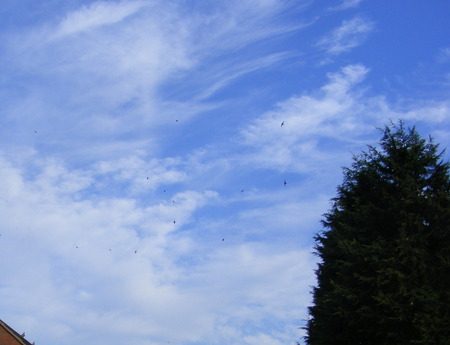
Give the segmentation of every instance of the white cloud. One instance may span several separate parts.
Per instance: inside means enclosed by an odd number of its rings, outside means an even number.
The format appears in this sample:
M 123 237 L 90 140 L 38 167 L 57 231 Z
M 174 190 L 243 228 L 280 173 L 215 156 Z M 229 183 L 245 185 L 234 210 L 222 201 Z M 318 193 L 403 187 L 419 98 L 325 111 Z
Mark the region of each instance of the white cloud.
M 98 1 L 100 2 L 95 2 L 88 6 L 84 6 L 80 9 L 67 15 L 60 24 L 53 37 L 58 38 L 68 35 L 76 34 L 110 24 L 115 24 L 136 13 L 143 7 L 145 3 L 141 1 L 115 2 L 108 2 Z
M 363 1 L 361 0 L 342 0 L 342 2 L 338 5 L 334 7 L 329 8 L 329 10 L 335 11 L 344 10 L 357 7 Z
M 350 65 L 343 68 L 340 72 L 329 75 L 330 82 L 321 88 L 321 93 L 316 96 L 304 95 L 293 97 L 279 104 L 276 110 L 266 113 L 242 132 L 242 137 L 245 144 L 255 147 L 254 155 L 250 160 L 251 162 L 281 169 L 293 169 L 299 171 L 314 171 L 335 153 L 331 151 L 327 153 L 318 149 L 321 139 L 325 138 L 343 141 L 352 141 L 358 134 L 366 131 L 365 121 L 362 117 L 362 105 L 359 101 L 359 94 L 354 90 L 354 86 L 362 81 L 368 71 L 363 65 Z
M 248 299 L 247 288 L 255 292 L 252 302 L 237 311 L 242 322 L 255 319 L 253 304 L 269 305 L 257 311 L 269 317 L 275 313 L 277 318 L 284 318 L 287 311 L 280 311 L 285 307 L 302 309 L 288 300 L 278 305 L 280 297 L 269 289 L 281 289 L 283 284 L 290 286 L 286 279 L 296 279 L 294 262 L 312 264 L 302 255 L 300 259 L 292 250 L 284 260 L 277 252 L 272 253 L 253 248 L 241 248 L 243 255 L 230 252 L 234 260 L 227 256 L 204 257 L 198 266 L 177 265 L 177 261 L 196 256 L 197 248 L 206 249 L 205 244 L 194 243 L 203 236 L 189 238 L 189 233 L 178 232 L 193 220 L 192 213 L 216 198 L 218 194 L 211 192 L 200 193 L 188 191 L 178 193 L 151 205 L 139 206 L 134 198 L 113 197 L 105 191 L 99 195 L 95 192 L 102 176 L 111 174 L 126 181 L 133 181 L 140 171 L 152 166 L 171 166 L 172 160 L 145 163 L 142 158 L 133 156 L 128 159 L 100 163 L 96 168 L 85 171 L 70 171 L 59 163 L 54 161 L 42 162 L 40 171 L 34 173 L 30 179 L 19 179 L 22 174 L 18 169 L 14 175 L 20 186 L 19 197 L 29 200 L 30 204 L 28 208 L 17 200 L 21 212 L 34 213 L 31 226 L 21 213 L 15 213 L 15 218 L 25 220 L 17 226 L 37 239 L 34 243 L 45 248 L 34 254 L 40 258 L 42 269 L 48 271 L 49 257 L 58 256 L 60 263 L 54 270 L 69 272 L 59 278 L 64 287 L 62 295 L 53 292 L 63 287 L 51 283 L 52 277 L 41 278 L 48 285 L 39 299 L 44 301 L 52 295 L 55 310 L 44 315 L 50 319 L 57 318 L 61 320 L 55 327 L 61 330 L 61 338 L 71 338 L 77 332 L 73 328 L 95 329 L 98 337 L 107 337 L 108 330 L 113 324 L 118 333 L 129 331 L 139 335 L 141 328 L 147 329 L 146 335 L 154 337 L 168 332 L 178 320 L 190 330 L 183 330 L 183 340 L 204 338 L 219 325 L 227 325 L 230 321 L 221 321 L 224 313 L 231 316 L 236 305 L 242 305 L 241 299 Z M 275 271 L 281 275 L 284 269 L 291 272 L 285 280 L 279 275 L 275 280 L 278 287 L 271 287 L 263 281 L 272 271 L 255 275 L 244 270 L 238 275 L 232 274 L 233 267 L 242 266 L 241 261 L 255 260 L 254 267 L 267 259 L 267 255 L 274 262 L 281 260 Z M 212 292 L 227 294 L 226 290 L 208 281 L 220 282 L 213 267 L 221 267 L 223 259 L 230 266 L 224 269 L 231 275 L 223 275 L 229 285 L 236 278 L 235 284 L 242 287 L 234 296 L 228 309 L 223 305 L 216 305 L 213 299 L 223 299 Z M 58 191 L 58 186 L 67 184 L 67 180 L 81 181 L 76 192 L 82 192 L 77 197 L 74 188 Z M 70 318 L 95 306 L 98 311 L 75 323 Z M 307 288 L 308 284 L 293 284 L 293 292 L 284 291 L 285 296 L 302 295 L 296 289 Z M 194 309 L 198 316 L 187 323 L 181 320 Z M 153 320 L 158 326 L 149 329 L 142 319 Z M 204 281 L 191 272 L 203 272 L 207 272 Z M 155 298 L 162 300 L 161 310 L 155 308 Z M 206 250 L 212 255 L 219 249 L 214 246 Z M 117 295 L 129 297 L 118 302 L 114 301 Z M 42 240 L 44 235 L 54 238 L 50 243 Z M 36 269 L 32 262 L 26 262 L 27 268 Z M 116 182 L 112 180 L 106 186 L 112 189 Z M 301 269 L 308 278 L 311 269 Z M 121 310 L 133 309 L 133 316 Z M 204 286 L 206 291 L 198 291 L 197 286 Z M 283 208 L 274 208 L 272 213 L 277 213 Z M 179 313 L 178 308 L 183 308 L 187 313 Z M 243 281 L 247 280 L 255 280 L 249 285 Z M 57 230 L 56 235 L 46 229 Z M 64 328 L 64 324 L 70 324 L 72 328 Z M 63 319 L 59 314 L 59 310 L 65 314 Z M 24 197 L 24 191 L 31 193 Z M 75 310 L 71 303 L 77 303 Z M 105 286 L 113 285 L 113 290 Z M 265 224 L 274 227 L 278 224 Z M 232 321 L 233 328 L 238 326 Z M 20 296 L 20 291 L 13 296 Z M 130 323 L 136 326 L 126 326 Z M 270 213 L 268 208 L 265 215 Z
M 281 171 L 292 171 L 319 174 L 323 173 L 327 174 L 330 169 L 339 169 L 346 157 L 350 158 L 349 152 L 362 150 L 367 142 L 367 135 L 390 121 L 403 120 L 418 124 L 447 123 L 450 116 L 450 105 L 444 101 L 402 101 L 397 104 L 388 103 L 384 96 L 368 95 L 365 87 L 361 84 L 369 71 L 364 65 L 348 65 L 336 73 L 328 73 L 329 82 L 322 87 L 319 92 L 292 97 L 278 104 L 275 109 L 262 115 L 240 133 L 243 145 L 252 148 L 251 154 L 245 154 L 245 164 L 267 167 Z M 438 132 L 439 138 L 445 138 L 446 134 Z
M 438 54 L 438 56 L 437 58 L 440 63 L 446 63 L 450 62 L 450 48 L 448 47 L 444 48 L 442 48 Z
M 218 198 L 218 194 L 210 191 L 202 193 L 191 191 L 180 192 L 156 203 L 140 205 L 144 201 L 130 197 L 112 197 L 105 194 L 93 195 L 100 175 L 112 173 L 132 179 L 143 163 L 137 158 L 100 164 L 97 169 L 71 170 L 55 160 L 44 161 L 30 169 L 25 160 L 15 162 L 3 157 L 2 162 L 0 189 L 3 193 L 1 250 L 4 262 L 9 262 L 1 267 L 1 274 L 6 277 L 1 293 L 10 297 L 17 315 L 26 313 L 34 316 L 29 321 L 30 333 L 39 338 L 39 325 L 43 322 L 50 325 L 55 340 L 64 345 L 69 341 L 85 342 L 87 338 L 120 343 L 132 333 L 136 335 L 135 344 L 147 344 L 141 340 L 146 337 L 162 341 L 196 341 L 225 336 L 229 333 L 217 335 L 215 331 L 229 329 L 238 330 L 241 323 L 254 328 L 274 317 L 288 322 L 292 318 L 296 318 L 304 303 L 309 303 L 307 290 L 312 278 L 310 273 L 314 263 L 308 251 L 280 250 L 260 244 L 247 244 L 229 245 L 220 241 L 204 252 L 209 240 L 203 241 L 201 235 L 189 238 L 188 226 L 193 220 L 193 213 Z M 236 331 L 236 342 L 246 335 L 250 344 L 255 340 L 249 334 Z M 283 341 L 286 333 L 270 336 L 277 341 Z M 33 282 L 33 294 L 28 291 L 29 282 Z M 260 329 L 262 339 L 265 331 Z
M 269 0 L 265 1 L 249 0 L 240 1 L 236 0 L 221 3 L 211 11 L 211 15 L 207 17 L 199 18 L 202 27 L 196 27 L 198 29 L 207 31 L 198 33 L 202 39 L 197 41 L 196 47 L 201 47 L 202 52 L 210 56 L 212 51 L 204 49 L 207 47 L 212 47 L 214 52 L 222 52 L 230 49 L 238 49 L 255 42 L 275 36 L 294 32 L 296 30 L 303 28 L 306 24 L 300 21 L 293 23 L 285 23 L 277 22 L 277 16 L 284 11 L 301 7 L 303 3 L 293 4 L 277 0 Z
M 186 121 L 204 111 L 221 106 L 226 102 L 206 104 L 208 97 L 251 72 L 277 64 L 291 55 L 279 51 L 256 54 L 238 59 L 232 64 L 223 62 L 229 61 L 229 55 L 254 43 L 295 31 L 303 26 L 297 22 L 288 24 L 273 19 L 288 6 L 280 1 L 255 2 L 251 1 L 240 1 L 213 6 L 206 15 L 179 4 L 168 5 L 164 2 L 133 1 L 129 2 L 96 2 L 68 13 L 59 23 L 53 24 L 54 20 L 15 36 L 7 37 L 3 56 L 14 76 L 10 75 L 12 83 L 20 83 L 25 88 L 20 103 L 5 104 L 6 115 L 21 131 L 19 136 L 11 137 L 11 142 L 21 141 L 36 129 L 45 136 L 45 144 L 49 149 L 60 152 L 65 149 L 65 159 L 84 157 L 108 159 L 118 150 L 127 155 L 133 150 L 155 150 L 155 140 L 163 135 L 159 126 L 171 124 L 177 119 Z M 22 79 L 29 74 L 35 77 Z M 19 124 L 17 118 L 25 120 Z
M 317 42 L 317 46 L 324 50 L 331 55 L 338 55 L 345 53 L 362 44 L 366 39 L 369 33 L 371 33 L 374 29 L 374 23 L 366 19 L 360 17 L 356 17 L 351 20 L 347 20 L 342 22 L 341 26 L 325 36 Z
M 14 300 L 18 297 L 22 302 L 15 302 L 14 309 L 19 313 L 30 313 L 37 318 L 61 320 L 57 326 L 61 340 L 78 337 L 74 328 L 81 327 L 97 332 L 97 337 L 104 338 L 112 331 L 118 337 L 128 332 L 155 337 L 170 334 L 173 324 L 183 320 L 180 332 L 188 339 L 193 336 L 203 321 L 202 314 L 197 318 L 190 315 L 196 307 L 192 296 L 186 296 L 171 283 L 182 279 L 182 269 L 175 266 L 179 256 L 190 250 L 189 243 L 181 236 L 170 236 L 188 221 L 192 213 L 217 195 L 211 192 L 200 193 L 187 191 L 172 196 L 176 203 L 168 202 L 142 207 L 138 206 L 134 199 L 100 197 L 86 200 L 75 193 L 91 187 L 92 172 L 72 172 L 54 162 L 43 163 L 40 172 L 29 178 L 23 177 L 26 173 L 3 158 L 1 162 L 2 167 L 0 189 L 3 193 L 1 215 L 3 220 L 1 234 L 2 258 L 2 273 L 8 277 L 3 282 L 2 294 L 7 294 Z M 33 294 L 28 291 L 29 281 L 33 283 Z M 152 326 L 142 323 L 142 318 L 147 318 Z M 73 316 L 83 314 L 83 318 L 75 321 Z M 128 321 L 135 319 L 136 323 Z M 129 313 L 131 307 L 133 315 Z
M 266 334 L 259 334 L 257 335 L 244 337 L 243 341 L 244 340 L 246 344 L 251 345 L 281 345 L 285 343 L 283 342 L 282 342 Z
M 111 180 L 128 185 L 129 191 L 133 194 L 139 194 L 146 193 L 150 190 L 153 190 L 163 185 L 167 186 L 182 181 L 186 179 L 186 173 L 181 170 L 180 159 L 171 158 L 159 159 L 146 159 L 145 154 L 141 152 L 134 155 L 113 160 L 97 162 L 95 169 L 101 177 L 106 179 L 105 183 L 110 184 Z
M 213 310 L 217 322 L 216 326 L 224 333 L 215 334 L 217 343 L 240 343 L 245 336 L 251 344 L 256 329 L 263 334 L 267 334 L 263 325 L 272 322 L 274 316 L 278 321 L 298 319 L 307 316 L 301 306 L 309 303 L 308 285 L 312 284 L 311 275 L 298 273 L 312 270 L 315 262 L 309 254 L 309 249 L 302 252 L 295 251 L 273 252 L 265 246 L 247 244 L 234 247 L 227 247 L 214 253 L 208 262 L 193 271 L 196 284 L 193 291 L 202 296 L 208 295 L 212 297 L 205 301 L 208 309 Z M 276 335 L 277 341 L 285 341 L 287 333 Z M 295 337 L 295 332 L 289 332 L 291 339 Z M 249 326 L 253 330 L 248 334 Z M 269 282 L 266 277 L 271 277 Z
M 233 226 L 240 228 L 242 233 L 253 234 L 259 234 L 263 228 L 266 238 L 272 237 L 276 241 L 277 237 L 282 235 L 283 239 L 292 238 L 300 243 L 303 235 L 309 236 L 320 228 L 319 220 L 328 206 L 328 198 L 322 195 L 313 199 L 306 199 L 308 195 L 312 195 L 314 189 L 307 182 L 303 185 L 297 186 L 291 191 L 282 190 L 278 195 L 272 191 L 270 197 L 276 198 L 278 197 L 286 199 L 287 195 L 291 200 L 291 194 L 298 193 L 300 189 L 305 195 L 305 200 L 290 202 L 277 201 L 269 206 L 261 206 L 242 211 L 239 215 L 239 222 Z M 270 196 L 266 194 L 266 199 Z M 298 213 L 301 209 L 301 214 Z
M 208 98 L 216 92 L 232 82 L 233 81 L 245 75 L 277 64 L 289 57 L 289 54 L 285 53 L 277 53 L 242 64 L 237 64 L 232 62 L 218 68 L 213 75 L 209 74 L 208 79 L 212 80 L 212 85 L 207 87 L 206 90 L 201 92 L 197 98 L 201 100 Z

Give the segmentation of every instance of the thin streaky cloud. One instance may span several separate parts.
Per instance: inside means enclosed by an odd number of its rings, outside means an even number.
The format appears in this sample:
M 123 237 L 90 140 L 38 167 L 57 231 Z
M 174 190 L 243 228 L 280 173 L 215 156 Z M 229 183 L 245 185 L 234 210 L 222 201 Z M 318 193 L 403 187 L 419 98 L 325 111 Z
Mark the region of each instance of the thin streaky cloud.
M 450 105 L 447 101 L 409 102 L 405 99 L 402 106 L 388 102 L 383 95 L 366 95 L 367 88 L 363 83 L 370 73 L 368 68 L 360 64 L 344 66 L 338 72 L 328 73 L 328 82 L 320 88 L 320 92 L 308 93 L 292 97 L 280 103 L 272 110 L 260 116 L 240 132 L 241 145 L 250 149 L 242 159 L 243 163 L 284 171 L 288 170 L 302 172 L 326 173 L 330 165 L 342 159 L 339 153 L 335 152 L 334 147 L 346 146 L 359 148 L 362 144 L 361 138 L 393 118 L 418 123 L 434 123 L 447 124 L 450 117 Z M 323 142 L 334 142 L 334 145 L 327 144 L 322 148 Z M 279 126 L 284 121 L 284 127 Z
M 324 158 L 325 152 L 318 152 L 316 146 L 320 137 L 337 138 L 345 138 L 349 132 L 364 131 L 365 127 L 362 121 L 358 127 L 355 123 L 356 116 L 362 108 L 358 101 L 358 93 L 354 91 L 354 86 L 362 82 L 369 70 L 361 65 L 350 65 L 342 68 L 340 72 L 328 74 L 329 82 L 321 88 L 321 95 L 314 96 L 306 94 L 292 97 L 280 103 L 277 108 L 263 115 L 241 132 L 243 143 L 254 148 L 254 153 L 251 157 L 252 162 L 282 169 L 289 167 L 301 170 L 315 170 L 317 166 L 310 165 L 308 157 L 317 162 L 321 161 L 320 157 Z M 286 122 L 284 126 L 280 127 L 282 121 Z
M 23 74 L 33 73 L 41 81 L 38 88 L 33 82 L 26 87 L 31 91 L 25 96 L 38 116 L 54 117 L 54 121 L 45 124 L 53 127 L 61 121 L 61 113 L 65 114 L 64 121 L 73 132 L 82 133 L 78 141 L 62 132 L 46 128 L 57 134 L 52 138 L 55 145 L 76 147 L 80 153 L 84 142 L 88 144 L 89 155 L 102 152 L 102 146 L 107 156 L 114 148 L 115 142 L 106 143 L 103 139 L 113 133 L 113 138 L 131 132 L 137 123 L 151 131 L 154 126 L 167 120 L 159 115 L 179 113 L 181 118 L 192 117 L 213 106 L 204 103 L 206 99 L 238 78 L 258 69 L 271 67 L 289 55 L 282 52 L 264 53 L 265 57 L 254 56 L 251 61 L 236 60 L 236 64 L 232 66 L 223 62 L 230 52 L 268 38 L 272 38 L 299 30 L 303 24 L 294 23 L 290 26 L 270 19 L 285 8 L 280 1 L 259 4 L 240 2 L 238 6 L 224 5 L 230 16 L 213 12 L 208 16 L 202 16 L 197 23 L 186 17 L 177 6 L 166 7 L 156 4 L 157 11 L 150 7 L 148 2 L 97 2 L 72 12 L 58 25 L 44 25 L 24 35 L 23 43 L 18 40 L 7 50 L 8 56 L 22 56 L 13 60 L 13 66 Z M 179 102 L 179 96 L 175 93 L 173 99 L 158 99 L 159 87 L 172 82 L 190 90 L 198 89 L 199 93 L 188 101 Z M 51 89 L 56 82 L 65 93 L 65 97 L 59 99 Z M 152 140 L 135 137 L 136 149 L 143 147 Z M 213 77 L 200 78 L 196 70 L 199 66 L 206 69 L 205 74 Z M 118 115 L 128 106 L 133 120 Z M 54 99 L 58 107 L 51 107 L 50 99 Z M 253 5 L 259 9 L 255 12 L 248 12 Z M 60 39 L 51 41 L 55 31 Z M 33 121 L 32 115 L 27 114 L 29 124 Z M 184 110 L 189 108 L 194 110 L 190 115 Z M 115 30 L 96 30 L 105 27 Z M 180 113 L 180 103 L 184 109 Z
M 450 48 L 448 47 L 440 49 L 440 50 L 437 57 L 439 62 L 442 63 L 449 63 L 450 61 Z
M 235 53 L 241 49 L 248 49 L 253 44 L 277 37 L 282 37 L 293 34 L 313 24 L 315 20 L 300 15 L 304 5 L 303 1 L 295 2 L 285 2 L 277 0 L 265 1 L 256 1 L 252 0 L 240 1 L 235 0 L 222 3 L 207 16 L 200 17 L 197 25 L 191 26 L 194 33 L 192 44 L 194 48 L 199 55 L 208 57 L 213 56 L 219 56 L 224 53 Z M 280 20 L 283 14 L 291 11 L 300 13 L 296 21 L 291 20 L 287 21 Z
M 269 68 L 282 62 L 282 61 L 293 57 L 290 53 L 283 52 L 278 53 L 263 57 L 243 64 L 228 66 L 225 65 L 218 69 L 215 75 L 209 77 L 214 81 L 214 84 L 209 87 L 206 87 L 206 90 L 196 97 L 199 101 L 211 97 L 213 94 L 227 86 L 235 80 L 250 73 L 260 70 Z M 206 85 L 201 85 L 204 90 Z
M 340 26 L 322 38 L 317 42 L 317 46 L 333 56 L 348 52 L 363 43 L 367 38 L 370 33 L 374 30 L 375 26 L 372 21 L 360 17 L 356 17 L 351 20 L 346 20 L 342 22 L 341 26 Z
M 342 2 L 338 5 L 334 7 L 331 7 L 327 10 L 334 11 L 346 10 L 346 9 L 358 7 L 362 0 L 342 0 Z
M 53 37 L 55 39 L 61 38 L 68 35 L 71 35 L 80 33 L 97 28 L 105 25 L 117 23 L 134 14 L 146 5 L 143 1 L 116 2 L 108 2 L 98 1 L 88 6 L 84 6 L 80 9 L 67 15 L 60 23 Z

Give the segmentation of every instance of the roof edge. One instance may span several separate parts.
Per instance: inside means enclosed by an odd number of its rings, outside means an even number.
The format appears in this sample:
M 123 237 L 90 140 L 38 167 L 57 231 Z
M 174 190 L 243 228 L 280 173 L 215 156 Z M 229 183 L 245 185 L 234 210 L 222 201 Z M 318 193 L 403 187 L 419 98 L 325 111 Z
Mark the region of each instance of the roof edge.
M 20 344 L 25 345 L 33 345 L 18 333 L 12 328 L 3 321 L 0 318 L 0 327 L 4 328 L 7 332 L 17 340 Z

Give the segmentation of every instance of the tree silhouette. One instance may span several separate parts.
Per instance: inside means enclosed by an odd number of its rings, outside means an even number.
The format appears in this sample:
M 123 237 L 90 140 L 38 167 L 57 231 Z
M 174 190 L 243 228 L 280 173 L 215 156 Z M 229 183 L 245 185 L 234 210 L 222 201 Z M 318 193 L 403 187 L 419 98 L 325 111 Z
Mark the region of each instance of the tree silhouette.
M 450 183 L 448 162 L 443 162 L 443 152 L 438 152 L 438 147 L 432 139 L 424 140 L 414 128 L 407 128 L 401 123 L 384 127 L 378 148 L 369 146 L 368 151 L 354 157 L 352 167 L 344 169 L 343 183 L 339 186 L 331 208 L 324 216 L 323 224 L 324 230 L 315 237 L 316 243 L 315 252 L 321 259 L 316 271 L 317 286 L 313 288 L 313 304 L 309 309 L 310 318 L 307 323 L 305 341 L 310 345 L 347 345 L 360 344 L 393 345 L 408 344 L 439 345 L 450 344 Z

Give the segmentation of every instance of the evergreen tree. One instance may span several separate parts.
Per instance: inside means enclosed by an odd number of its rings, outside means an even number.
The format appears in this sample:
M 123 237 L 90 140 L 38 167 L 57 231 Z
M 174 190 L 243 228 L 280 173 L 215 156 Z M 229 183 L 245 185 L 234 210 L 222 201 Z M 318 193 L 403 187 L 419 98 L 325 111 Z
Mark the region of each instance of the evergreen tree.
M 309 309 L 310 318 L 306 327 L 307 332 L 306 341 L 309 345 L 369 344 L 384 345 L 417 344 L 430 345 L 450 345 L 450 189 L 449 164 L 442 161 L 443 152 L 439 152 L 432 139 L 424 140 L 414 128 L 407 130 L 402 122 L 397 125 L 392 124 L 383 129 L 379 149 L 369 146 L 368 151 L 354 157 L 352 167 L 344 169 L 344 178 L 333 201 L 331 210 L 326 213 L 323 222 L 324 230 L 316 236 L 316 253 L 321 260 L 316 271 L 317 286 L 313 288 L 313 305 Z

